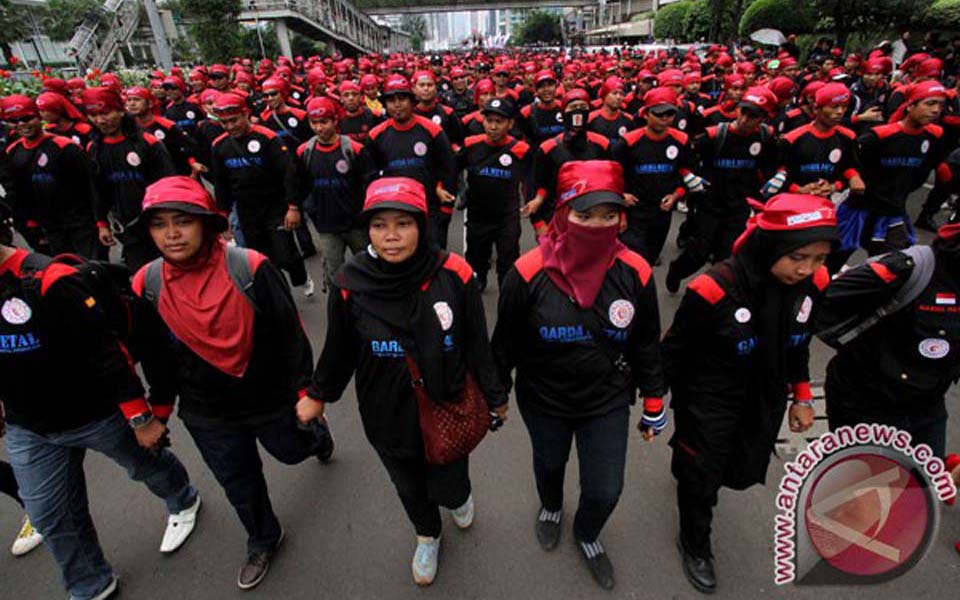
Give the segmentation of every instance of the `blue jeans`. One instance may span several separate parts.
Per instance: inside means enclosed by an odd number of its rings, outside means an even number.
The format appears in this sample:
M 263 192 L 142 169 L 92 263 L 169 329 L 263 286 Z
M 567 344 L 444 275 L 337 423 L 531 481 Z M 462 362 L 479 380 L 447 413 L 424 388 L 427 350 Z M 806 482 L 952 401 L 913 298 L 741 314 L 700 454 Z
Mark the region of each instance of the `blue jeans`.
M 166 450 L 152 452 L 139 447 L 132 430 L 119 412 L 112 416 L 70 431 L 42 435 L 13 424 L 7 426 L 7 450 L 20 488 L 19 492 L 34 527 L 44 535 L 44 540 L 60 567 L 63 585 L 75 600 L 86 600 L 95 596 L 111 583 L 113 571 L 103 555 L 89 511 L 83 464 L 87 448 L 102 453 L 126 469 L 133 480 L 142 482 L 157 496 L 164 500 L 169 514 L 177 513 L 191 506 L 197 497 L 197 490 L 190 484 L 187 472 L 175 455 Z

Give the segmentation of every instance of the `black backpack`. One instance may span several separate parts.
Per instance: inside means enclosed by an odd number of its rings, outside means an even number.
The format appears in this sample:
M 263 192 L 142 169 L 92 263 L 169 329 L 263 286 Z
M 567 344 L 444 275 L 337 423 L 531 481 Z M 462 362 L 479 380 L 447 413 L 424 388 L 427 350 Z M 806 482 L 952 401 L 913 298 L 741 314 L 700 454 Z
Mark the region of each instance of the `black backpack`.
M 240 247 L 232 246 L 226 246 L 226 262 L 229 275 L 238 290 L 242 292 L 253 308 L 255 313 L 259 312 L 254 287 L 254 274 L 250 268 L 248 250 Z M 162 258 L 157 258 L 148 264 L 144 273 L 143 288 L 143 298 L 151 303 L 155 308 L 158 306 L 159 298 L 162 287 Z

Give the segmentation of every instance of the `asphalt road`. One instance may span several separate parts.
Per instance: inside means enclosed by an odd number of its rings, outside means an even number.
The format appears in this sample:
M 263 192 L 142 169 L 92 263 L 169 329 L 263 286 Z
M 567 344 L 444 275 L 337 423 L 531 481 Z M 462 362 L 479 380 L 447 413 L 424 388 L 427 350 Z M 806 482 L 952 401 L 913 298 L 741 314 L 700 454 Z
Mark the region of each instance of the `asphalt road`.
M 577 500 L 576 459 L 572 459 L 568 470 L 565 528 L 560 548 L 549 554 L 539 548 L 532 529 L 539 505 L 533 481 L 529 440 L 515 409 L 505 427 L 485 441 L 470 461 L 478 515 L 473 529 L 461 533 L 446 515 L 439 574 L 432 588 L 420 589 L 413 583 L 409 567 L 416 540 L 388 477 L 363 435 L 352 383 L 343 399 L 327 410 L 338 442 L 334 462 L 324 467 L 312 460 L 295 467 L 284 466 L 265 455 L 265 469 L 275 509 L 288 535 L 267 579 L 252 592 L 240 592 L 234 581 L 245 551 L 245 536 L 241 525 L 179 420 L 172 419 L 172 445 L 204 497 L 197 531 L 177 554 L 162 557 L 158 550 L 166 519 L 162 503 L 107 459 L 91 453 L 86 463 L 91 508 L 105 553 L 121 577 L 122 598 L 141 599 L 209 600 L 230 598 L 311 599 L 424 599 L 428 598 L 553 600 L 563 598 L 695 598 L 700 596 L 684 579 L 674 542 L 677 531 L 674 482 L 669 470 L 669 430 L 650 445 L 632 431 L 624 493 L 601 538 L 616 568 L 617 588 L 610 594 L 595 586 L 572 542 L 570 527 Z M 960 571 L 960 557 L 952 547 L 960 537 L 960 513 L 956 507 L 944 511 L 941 531 L 926 559 L 904 577 L 876 587 L 822 589 L 773 584 L 773 537 L 774 491 L 783 463 L 773 459 L 767 485 L 742 492 L 722 491 L 714 525 L 714 546 L 719 584 L 717 598 L 823 598 L 956 598 Z M 43 548 L 18 559 L 0 550 L 0 600 L 64 598 L 55 562 Z M 297 300 L 316 354 L 322 347 L 325 328 L 325 297 Z M 19 507 L 0 498 L 0 544 L 11 542 L 21 523 Z M 816 341 L 812 361 L 813 379 L 820 379 L 831 352 Z M 672 319 L 680 298 L 660 291 L 660 309 L 665 328 Z M 494 320 L 497 294 L 495 284 L 483 294 L 489 322 Z M 960 430 L 955 419 L 948 428 L 948 448 L 960 448 Z M 452 249 L 463 248 L 459 216 L 451 231 Z M 676 254 L 672 233 L 663 264 Z M 657 284 L 662 291 L 665 266 L 655 268 Z M 316 258 L 309 265 L 316 280 L 321 273 Z M 524 249 L 532 245 L 529 230 L 525 230 Z M 956 405 L 957 392 L 950 391 L 950 405 Z

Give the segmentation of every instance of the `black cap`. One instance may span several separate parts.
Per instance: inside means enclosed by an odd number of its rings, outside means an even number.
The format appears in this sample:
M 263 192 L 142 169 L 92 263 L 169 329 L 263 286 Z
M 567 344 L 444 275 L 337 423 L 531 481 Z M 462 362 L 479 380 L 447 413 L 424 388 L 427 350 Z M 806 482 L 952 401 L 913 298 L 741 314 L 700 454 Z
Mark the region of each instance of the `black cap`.
M 481 114 L 497 114 L 509 119 L 514 118 L 514 109 L 513 102 L 507 98 L 493 98 L 485 105 L 481 111 Z

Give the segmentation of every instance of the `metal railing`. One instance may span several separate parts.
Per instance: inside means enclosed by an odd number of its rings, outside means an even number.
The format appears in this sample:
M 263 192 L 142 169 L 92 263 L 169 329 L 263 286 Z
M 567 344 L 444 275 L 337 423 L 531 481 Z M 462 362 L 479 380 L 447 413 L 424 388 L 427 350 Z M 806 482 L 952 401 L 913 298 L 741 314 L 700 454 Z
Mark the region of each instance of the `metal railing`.
M 114 57 L 121 46 L 130 40 L 140 23 L 140 4 L 135 0 L 105 0 L 100 14 L 89 16 L 78 28 L 68 45 L 68 55 L 73 56 L 81 68 L 105 68 Z M 102 27 L 107 27 L 106 33 L 99 39 Z M 100 24 L 105 17 L 106 23 Z

